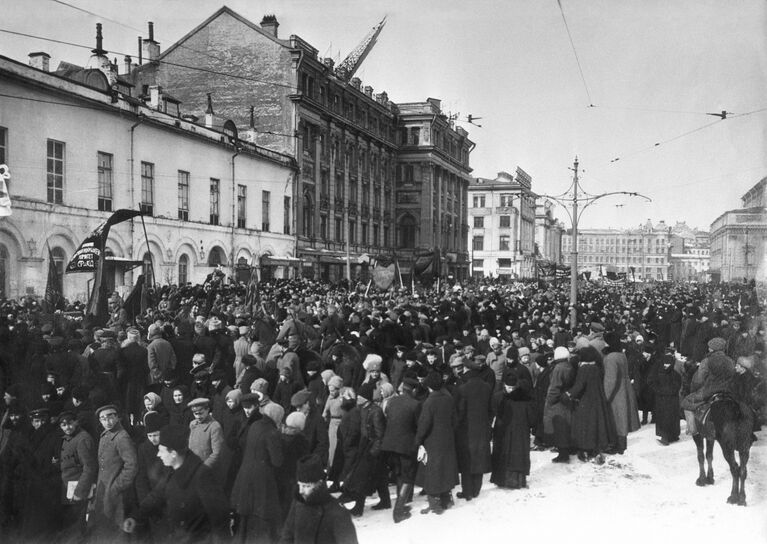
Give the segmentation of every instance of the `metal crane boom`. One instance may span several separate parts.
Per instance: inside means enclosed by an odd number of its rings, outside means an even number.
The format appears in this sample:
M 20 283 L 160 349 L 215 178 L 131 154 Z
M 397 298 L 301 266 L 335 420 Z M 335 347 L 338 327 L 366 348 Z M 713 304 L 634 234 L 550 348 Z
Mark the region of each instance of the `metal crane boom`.
M 386 21 L 386 15 L 377 25 L 373 27 L 366 37 L 362 41 L 335 69 L 336 76 L 345 81 L 349 81 L 372 49 L 376 42 L 377 38 L 384 26 Z

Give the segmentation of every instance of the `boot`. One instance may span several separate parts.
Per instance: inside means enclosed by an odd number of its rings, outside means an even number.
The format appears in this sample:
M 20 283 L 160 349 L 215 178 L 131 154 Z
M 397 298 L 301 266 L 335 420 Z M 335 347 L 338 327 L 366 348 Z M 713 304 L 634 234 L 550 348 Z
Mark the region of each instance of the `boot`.
M 454 502 L 453 497 L 451 492 L 447 492 L 440 495 L 440 503 L 444 511 L 454 506 Z
M 425 514 L 434 513 L 440 515 L 444 513 L 444 509 L 439 495 L 427 495 L 428 505 L 427 507 L 421 510 L 421 514 Z
M 398 494 L 393 511 L 393 519 L 396 524 L 411 517 L 410 509 L 405 502 L 409 493 L 412 493 L 412 484 L 408 483 L 402 483 L 398 489 Z
M 365 498 L 363 497 L 357 499 L 354 506 L 350 512 L 353 517 L 358 517 L 362 516 L 364 510 Z
M 382 510 L 391 508 L 391 501 L 390 497 L 388 484 L 388 480 L 384 480 L 379 486 L 377 490 L 380 499 L 378 503 L 371 508 L 374 510 Z
M 570 457 L 569 450 L 566 448 L 559 448 L 559 452 L 557 456 L 551 460 L 556 463 L 569 463 Z

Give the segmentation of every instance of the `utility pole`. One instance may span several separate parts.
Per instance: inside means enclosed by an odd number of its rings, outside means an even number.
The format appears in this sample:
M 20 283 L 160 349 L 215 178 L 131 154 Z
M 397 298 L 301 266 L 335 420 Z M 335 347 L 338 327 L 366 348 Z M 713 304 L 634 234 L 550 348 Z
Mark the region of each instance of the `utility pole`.
M 620 191 L 613 191 L 595 195 L 588 194 L 580 189 L 578 172 L 579 162 L 576 155 L 574 162 L 573 172 L 574 172 L 572 185 L 564 194 L 556 196 L 548 195 L 537 195 L 541 198 L 548 198 L 561 205 L 570 217 L 572 225 L 572 234 L 570 288 L 570 326 L 573 331 L 577 328 L 577 315 L 578 275 L 578 227 L 580 216 L 586 208 L 598 200 L 611 195 L 619 195 L 636 196 L 651 201 L 649 197 L 636 192 Z M 582 207 L 578 207 L 581 202 L 585 203 Z M 567 209 L 569 204 L 571 209 Z
M 574 168 L 572 210 L 572 233 L 571 272 L 570 305 L 571 309 L 570 314 L 570 320 L 571 328 L 575 329 L 577 325 L 577 310 L 576 306 L 577 302 L 578 284 L 577 285 L 578 273 L 578 184 L 578 168 L 579 162 L 576 155 L 574 162 Z

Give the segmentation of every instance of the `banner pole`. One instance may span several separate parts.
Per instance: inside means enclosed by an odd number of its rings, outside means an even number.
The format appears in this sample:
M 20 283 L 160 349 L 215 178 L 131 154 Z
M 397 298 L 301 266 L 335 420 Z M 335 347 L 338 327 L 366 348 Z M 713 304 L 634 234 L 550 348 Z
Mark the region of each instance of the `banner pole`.
M 147 245 L 147 251 L 149 255 L 152 277 L 152 288 L 155 289 L 156 287 L 156 283 L 154 266 L 153 259 L 150 247 L 147 233 L 145 225 L 143 213 L 140 214 L 142 224 L 142 228 L 145 236 L 145 240 Z

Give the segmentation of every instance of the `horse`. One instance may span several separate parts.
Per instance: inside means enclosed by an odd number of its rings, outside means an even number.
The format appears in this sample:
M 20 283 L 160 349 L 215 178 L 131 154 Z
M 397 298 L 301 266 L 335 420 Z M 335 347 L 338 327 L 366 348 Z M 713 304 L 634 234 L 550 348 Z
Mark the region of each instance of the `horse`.
M 754 416 L 750 408 L 728 395 L 716 394 L 712 400 L 705 423 L 699 425 L 700 432 L 692 436 L 697 448 L 697 457 L 699 465 L 699 476 L 695 484 L 699 486 L 713 485 L 714 475 L 712 465 L 714 440 L 719 443 L 724 457 L 729 466 L 732 477 L 732 489 L 726 503 L 746 506 L 745 482 L 747 475 L 747 465 L 753 440 L 753 422 Z M 705 459 L 707 463 L 707 471 L 704 471 L 704 439 L 706 444 Z M 738 451 L 739 463 L 735 459 L 735 451 Z

